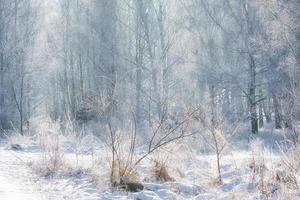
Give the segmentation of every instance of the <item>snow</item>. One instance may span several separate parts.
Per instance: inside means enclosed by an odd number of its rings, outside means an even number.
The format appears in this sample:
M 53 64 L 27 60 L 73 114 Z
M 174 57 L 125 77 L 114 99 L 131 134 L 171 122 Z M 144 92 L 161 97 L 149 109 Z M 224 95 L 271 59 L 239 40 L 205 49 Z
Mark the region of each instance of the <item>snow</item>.
M 156 192 L 160 198 L 168 200 L 176 200 L 177 198 L 177 197 L 176 193 L 173 192 L 169 190 L 165 189 L 160 189 L 162 190 L 157 190 Z
M 216 199 L 216 196 L 212 194 L 208 194 L 204 193 L 205 194 L 200 194 L 194 198 L 196 199 L 194 200 L 211 200 Z
M 141 192 L 136 195 L 136 199 L 145 200 L 160 200 L 161 198 L 155 193 L 151 191 L 144 191 L 142 192 Z
M 98 199 L 99 195 L 95 186 L 85 175 L 76 174 L 76 175 L 65 174 L 64 176 L 55 178 L 43 178 L 36 175 L 30 167 L 30 161 L 38 160 L 41 155 L 40 151 L 34 151 L 37 149 L 29 145 L 25 148 L 23 151 L 13 151 L 6 147 L 0 147 L 0 156 L 1 160 L 0 165 L 0 199 L 6 200 L 33 200 L 54 199 L 52 200 L 69 199 Z
M 31 176 L 19 159 L 12 154 L 13 153 L 2 148 L 0 148 L 0 157 L 1 161 L 0 164 L 0 200 L 39 200 L 46 199 L 44 194 L 42 194 L 34 187 L 23 179 L 25 175 L 27 177 Z
M 171 175 L 176 180 L 169 182 L 156 182 L 147 178 L 149 175 L 149 166 L 151 166 L 151 159 L 147 159 L 139 165 L 137 169 L 140 175 L 144 189 L 142 192 L 133 193 L 122 191 L 114 191 L 109 188 L 107 172 L 106 159 L 102 157 L 107 153 L 102 144 L 92 144 L 98 148 L 93 148 L 93 154 L 88 150 L 87 145 L 83 144 L 84 150 L 76 157 L 76 148 L 69 148 L 75 144 L 66 138 L 61 138 L 63 155 L 63 158 L 66 162 L 67 166 L 73 166 L 73 168 L 67 168 L 60 171 L 59 174 L 55 174 L 48 177 L 42 177 L 32 169 L 33 163 L 39 163 L 44 154 L 43 149 L 33 139 L 20 144 L 23 148 L 19 151 L 11 151 L 8 144 L 2 144 L 0 150 L 0 199 L 32 199 L 39 200 L 45 199 L 58 200 L 62 199 L 87 200 L 175 200 L 182 199 L 205 200 L 246 199 L 265 199 L 260 193 L 261 176 L 259 171 L 255 172 L 253 170 L 260 170 L 260 165 L 263 164 L 266 170 L 264 180 L 272 193 L 269 199 L 279 199 L 283 189 L 282 185 L 274 180 L 274 173 L 281 174 L 283 177 L 286 172 L 279 167 L 280 157 L 278 151 L 274 151 L 274 146 L 270 146 L 266 145 L 270 140 L 259 139 L 247 148 L 239 149 L 237 144 L 236 148 L 224 153 L 221 158 L 221 166 L 222 184 L 218 185 L 214 181 L 216 174 L 215 155 L 211 153 L 200 152 L 190 154 L 184 150 L 183 145 L 170 147 L 173 152 L 179 152 L 172 156 L 168 154 L 169 166 L 169 171 Z M 297 193 L 291 193 L 291 199 L 298 199 Z M 257 166 L 251 167 L 254 159 Z M 141 147 L 140 152 L 144 152 Z M 93 170 L 90 166 L 94 166 Z
M 7 183 L 7 178 L 3 178 L 1 175 L 0 182 L 0 199 L 5 200 L 11 200 L 9 199 L 16 200 L 27 200 L 38 199 L 42 199 L 41 197 L 33 193 L 28 192 L 20 190 L 20 189 L 15 187 L 12 183 L 8 182 Z

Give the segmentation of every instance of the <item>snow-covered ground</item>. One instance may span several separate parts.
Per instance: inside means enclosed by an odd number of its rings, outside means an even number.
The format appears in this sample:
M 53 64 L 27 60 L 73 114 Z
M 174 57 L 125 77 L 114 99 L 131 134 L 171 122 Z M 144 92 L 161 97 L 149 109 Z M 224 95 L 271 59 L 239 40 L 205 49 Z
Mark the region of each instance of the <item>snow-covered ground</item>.
M 191 151 L 188 144 L 180 143 L 168 147 L 168 151 L 160 154 L 160 157 L 166 158 L 169 172 L 175 181 L 165 182 L 156 182 L 149 179 L 151 159 L 147 159 L 140 164 L 137 169 L 144 188 L 142 192 L 133 193 L 122 191 L 112 191 L 108 186 L 108 174 L 105 157 L 105 152 L 99 143 L 98 148 L 93 150 L 93 155 L 89 151 L 87 143 L 82 145 L 85 150 L 81 152 L 77 158 L 74 150 L 72 141 L 62 140 L 63 145 L 62 153 L 64 158 L 71 167 L 61 173 L 54 175 L 41 176 L 35 169 L 45 155 L 42 149 L 34 139 L 29 139 L 23 143 L 19 142 L 23 149 L 19 151 L 11 150 L 8 141 L 4 142 L 0 148 L 0 199 L 17 199 L 32 199 L 37 200 L 42 199 L 61 200 L 59 199 L 106 200 L 122 199 L 157 200 L 163 199 L 168 200 L 187 199 L 202 200 L 253 199 L 286 199 L 280 196 L 284 192 L 284 187 L 274 179 L 274 174 L 279 167 L 280 156 L 276 145 L 269 145 L 267 144 L 280 142 L 281 138 L 277 138 L 279 141 L 270 141 L 267 131 L 252 147 L 247 146 L 247 141 L 239 138 L 240 142 L 233 145 L 235 147 L 225 151 L 221 158 L 221 164 L 222 184 L 217 184 L 215 180 L 216 176 L 216 161 L 214 153 L 208 152 Z M 299 199 L 296 193 L 292 193 L 289 199 Z M 93 170 L 89 167 L 94 165 Z
M 45 199 L 46 196 L 39 189 L 36 184 L 32 184 L 34 181 L 33 176 L 30 170 L 26 166 L 22 159 L 21 159 L 19 154 L 11 151 L 5 150 L 3 146 L 0 149 L 0 199 L 7 200 L 13 199 L 14 200 L 30 200 L 35 199 L 39 200 L 41 199 Z
M 238 190 L 249 190 L 249 195 L 255 192 L 248 183 L 248 178 L 244 172 L 234 167 L 231 162 L 234 156 L 235 162 L 239 164 L 246 163 L 252 158 L 247 152 L 241 152 L 222 158 L 225 160 L 223 168 L 223 178 L 224 183 L 221 187 L 207 188 L 207 181 L 210 175 L 204 173 L 213 173 L 207 167 L 214 159 L 213 155 L 207 156 L 200 156 L 195 160 L 187 161 L 185 164 L 187 168 L 184 178 L 178 178 L 178 181 L 163 183 L 144 183 L 145 191 L 137 193 L 130 193 L 118 191 L 113 192 L 107 191 L 102 193 L 98 192 L 95 185 L 90 181 L 88 177 L 81 175 L 77 177 L 68 176 L 51 178 L 47 179 L 39 177 L 33 173 L 28 164 L 31 160 L 38 159 L 40 152 L 17 151 L 17 152 L 1 147 L 0 154 L 1 158 L 0 187 L 0 199 L 74 199 L 98 199 L 102 200 L 109 199 L 139 199 L 143 200 L 158 199 L 174 200 L 179 199 L 226 199 L 235 193 L 244 192 Z M 145 169 L 145 166 L 141 166 L 140 170 Z M 146 172 L 140 172 L 145 174 Z

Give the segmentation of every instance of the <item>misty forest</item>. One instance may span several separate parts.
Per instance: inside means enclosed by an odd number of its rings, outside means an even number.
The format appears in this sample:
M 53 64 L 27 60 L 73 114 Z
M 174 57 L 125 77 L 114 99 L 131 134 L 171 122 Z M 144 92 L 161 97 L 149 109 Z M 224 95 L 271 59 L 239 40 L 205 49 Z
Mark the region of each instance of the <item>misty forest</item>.
M 179 200 L 183 199 L 204 200 L 232 200 L 236 199 L 255 200 L 300 200 L 300 0 L 0 0 L 0 199 L 7 200 L 63 200 L 119 200 Z

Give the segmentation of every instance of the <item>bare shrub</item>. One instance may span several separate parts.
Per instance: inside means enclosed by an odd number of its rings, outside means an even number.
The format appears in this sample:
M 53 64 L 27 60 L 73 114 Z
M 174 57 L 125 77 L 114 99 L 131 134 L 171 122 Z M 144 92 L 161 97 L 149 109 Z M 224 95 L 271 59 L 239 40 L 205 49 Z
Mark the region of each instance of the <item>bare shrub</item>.
M 134 112 L 131 109 L 131 118 L 126 119 L 130 122 L 125 123 L 130 125 L 130 131 L 125 131 L 127 129 L 122 129 L 121 127 L 117 127 L 117 124 L 125 124 L 121 123 L 112 122 L 112 119 L 108 119 L 107 122 L 108 137 L 107 142 L 111 152 L 111 168 L 110 179 L 113 186 L 115 182 L 123 183 L 125 179 L 131 181 L 136 181 L 134 180 L 130 180 L 135 173 L 137 165 L 141 163 L 144 159 L 148 157 L 161 148 L 171 143 L 184 138 L 195 134 L 195 132 L 187 132 L 187 128 L 189 120 L 195 113 L 199 109 L 195 109 L 187 114 L 185 118 L 174 127 L 169 129 L 164 129 L 166 121 L 166 117 L 162 117 L 161 121 L 154 123 L 155 128 L 152 128 L 153 132 L 150 132 L 150 139 L 147 143 L 147 151 L 139 155 L 136 153 L 137 137 L 138 136 L 137 129 L 136 120 Z M 129 135 L 129 141 L 127 146 L 124 142 L 124 131 L 127 133 L 126 137 L 127 139 Z
M 153 177 L 155 181 L 164 182 L 175 181 L 175 179 L 170 176 L 167 164 L 166 163 L 166 162 L 159 160 L 155 159 L 152 161 L 153 163 L 150 173 L 152 179 Z
M 49 144 L 46 147 L 44 152 L 43 153 L 42 158 L 39 162 L 35 163 L 36 171 L 43 176 L 47 177 L 52 176 L 59 172 L 60 171 L 64 171 L 66 166 L 64 155 L 63 151 L 60 148 L 60 146 L 58 136 L 53 136 L 56 138 L 51 138 L 50 142 L 48 137 Z
M 20 133 L 18 129 L 14 128 L 12 124 L 13 129 L 12 131 L 8 131 L 8 132 L 4 130 L 3 133 L 4 137 L 7 139 L 9 147 L 11 150 L 15 150 L 20 151 L 18 150 L 23 150 L 23 147 L 29 145 L 33 142 L 33 138 L 34 139 L 32 134 L 29 134 L 29 132 L 25 132 L 22 134 Z
M 112 180 L 125 180 L 135 181 L 139 181 L 140 176 L 139 175 L 137 171 L 129 166 L 127 166 L 126 162 L 123 160 L 116 159 L 114 164 L 114 168 L 110 170 L 112 170 Z
M 287 172 L 283 170 L 277 170 L 275 173 L 275 179 L 277 182 L 285 184 L 288 188 L 293 189 L 298 189 L 297 179 L 295 175 L 291 173 Z
M 251 176 L 252 182 L 256 184 L 259 191 L 262 196 L 267 198 L 271 197 L 274 193 L 280 189 L 280 187 L 276 182 L 278 181 L 274 180 L 273 172 L 270 166 L 267 165 L 266 161 L 266 157 L 265 153 L 267 152 L 263 145 L 263 144 L 260 140 L 254 139 L 250 142 L 251 156 L 251 160 L 249 166 L 251 170 Z
M 215 154 L 216 158 L 217 177 L 216 180 L 213 180 L 213 185 L 222 185 L 221 166 L 221 159 L 223 151 L 225 150 L 229 143 L 230 139 L 233 135 L 237 133 L 240 124 L 239 121 L 234 122 L 230 125 L 228 124 L 225 116 L 221 113 L 219 113 L 213 108 L 214 104 L 210 106 L 210 110 L 204 107 L 201 107 L 196 119 L 200 125 L 202 129 L 199 135 L 208 146 Z
M 37 128 L 37 139 L 39 144 L 43 151 L 41 159 L 38 161 L 31 163 L 31 167 L 40 175 L 46 177 L 51 177 L 61 171 L 67 171 L 71 169 L 66 163 L 64 152 L 61 148 L 62 144 L 61 143 L 61 133 L 60 126 L 58 122 L 54 122 L 49 119 L 44 119 Z
M 278 181 L 282 182 L 288 186 L 290 188 L 295 189 L 299 192 L 299 182 L 300 162 L 300 148 L 299 144 L 296 144 L 292 141 L 287 141 L 286 144 L 281 146 L 281 154 L 280 158 L 283 171 L 278 171 L 277 175 L 276 173 L 276 179 L 277 177 Z

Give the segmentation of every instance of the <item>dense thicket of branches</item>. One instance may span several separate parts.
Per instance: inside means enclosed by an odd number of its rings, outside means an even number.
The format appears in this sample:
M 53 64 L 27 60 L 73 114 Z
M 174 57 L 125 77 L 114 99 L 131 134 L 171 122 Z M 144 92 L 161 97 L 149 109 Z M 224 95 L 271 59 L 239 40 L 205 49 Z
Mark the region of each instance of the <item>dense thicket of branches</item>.
M 265 122 L 274 122 L 277 128 L 287 128 L 292 130 L 299 117 L 300 57 L 300 3 L 296 0 L 217 0 L 213 1 L 197 0 L 180 1 L 166 0 L 88 0 L 62 0 L 41 3 L 33 0 L 0 0 L 0 130 L 10 129 L 14 126 L 19 127 L 22 134 L 33 115 L 49 114 L 52 119 L 61 121 L 70 120 L 82 125 L 92 120 L 100 124 L 116 120 L 125 126 L 127 121 L 133 112 L 139 134 L 146 137 L 148 130 L 161 121 L 167 121 L 170 128 L 180 121 L 187 110 L 207 101 L 207 93 L 212 101 L 215 112 L 221 112 L 227 121 L 232 123 L 239 119 L 250 124 L 252 133 L 257 134 Z
M 36 7 L 31 0 L 17 0 L 13 1 L 7 0 L 1 0 L 0 3 L 0 129 L 6 129 L 10 128 L 14 125 L 19 125 L 21 134 L 23 131 L 23 127 L 26 121 L 30 118 L 33 105 L 31 104 L 33 99 L 31 92 L 32 85 L 31 78 L 33 74 L 32 58 L 34 43 L 34 38 L 36 31 L 35 27 L 37 21 L 36 17 L 37 11 Z

